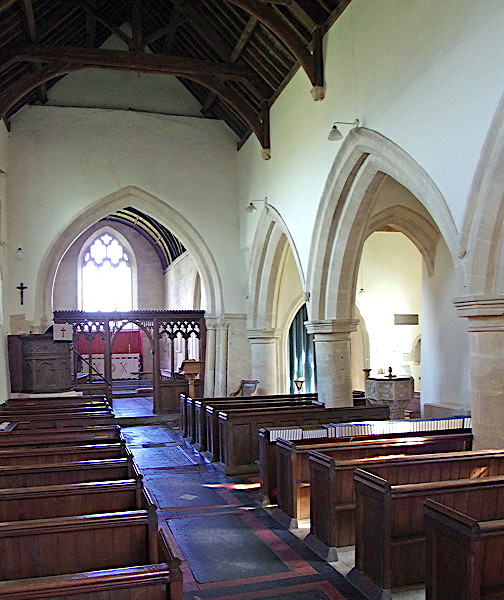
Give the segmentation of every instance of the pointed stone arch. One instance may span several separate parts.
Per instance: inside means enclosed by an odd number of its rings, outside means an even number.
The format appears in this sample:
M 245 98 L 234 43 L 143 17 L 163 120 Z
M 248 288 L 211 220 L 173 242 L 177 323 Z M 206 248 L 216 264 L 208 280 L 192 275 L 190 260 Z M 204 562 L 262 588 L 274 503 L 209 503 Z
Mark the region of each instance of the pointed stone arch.
M 221 315 L 224 311 L 224 304 L 221 279 L 214 258 L 202 237 L 186 218 L 162 200 L 135 186 L 127 186 L 103 198 L 97 200 L 73 219 L 63 230 L 50 246 L 42 260 L 37 281 L 37 289 L 35 311 L 35 318 L 39 318 L 42 324 L 50 324 L 52 315 L 52 292 L 56 271 L 63 255 L 80 234 L 93 224 L 116 211 L 129 206 L 136 208 L 147 214 L 172 231 L 176 237 L 180 239 L 195 261 L 207 293 L 208 313 L 212 315 Z
M 393 218 L 394 226 L 407 234 L 428 260 L 433 255 L 435 231 L 438 230 L 445 240 L 455 263 L 458 252 L 458 237 L 456 228 L 443 196 L 425 171 L 405 152 L 388 139 L 370 130 L 359 128 L 349 132 L 329 174 L 316 220 L 312 242 L 309 267 L 309 289 L 312 293 L 311 311 L 310 318 L 314 320 L 342 319 L 353 320 L 356 276 L 363 244 L 368 235 L 373 231 L 373 226 Z M 406 209 L 393 216 L 389 209 L 381 215 L 374 215 L 376 195 L 389 177 L 402 186 L 417 200 L 424 210 L 424 215 Z M 420 231 L 421 236 L 413 230 L 417 227 Z
M 461 236 L 461 254 L 466 253 L 465 260 L 466 265 L 464 295 L 475 296 L 491 296 L 504 294 L 504 277 L 502 273 L 502 267 L 504 259 L 504 94 L 497 108 L 485 141 L 469 194 L 468 205 Z
M 289 231 L 278 212 L 272 205 L 266 203 L 259 221 L 251 250 L 252 258 L 249 271 L 249 296 L 247 320 L 247 333 L 251 347 L 252 376 L 260 382 L 258 388 L 259 393 L 280 393 L 286 386 L 282 374 L 285 369 L 285 358 L 283 350 L 284 330 L 278 327 L 278 321 L 276 313 L 278 294 L 282 270 L 289 254 L 293 257 L 299 277 L 301 291 L 304 290 L 304 277 L 298 254 Z
M 302 266 L 297 250 L 290 233 L 282 218 L 273 206 L 267 204 L 259 221 L 251 250 L 252 259 L 249 272 L 249 300 L 248 327 L 256 329 L 261 328 L 274 328 L 274 301 L 279 272 L 285 252 L 291 251 L 297 267 L 301 284 L 304 290 L 305 282 Z

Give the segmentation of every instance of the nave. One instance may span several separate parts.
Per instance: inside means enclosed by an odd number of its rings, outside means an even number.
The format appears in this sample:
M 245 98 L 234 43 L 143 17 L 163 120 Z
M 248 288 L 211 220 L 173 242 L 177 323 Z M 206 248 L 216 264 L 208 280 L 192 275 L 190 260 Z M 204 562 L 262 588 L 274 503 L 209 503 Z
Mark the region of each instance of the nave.
M 163 423 L 122 428 L 127 444 L 144 476 L 144 483 L 154 497 L 159 508 L 158 514 L 161 527 L 168 527 L 174 537 L 183 557 L 184 600 L 202 599 L 249 600 L 363 600 L 363 596 L 353 588 L 336 568 L 320 559 L 305 546 L 302 540 L 302 530 L 291 533 L 276 522 L 269 513 L 254 501 L 255 488 L 252 482 L 226 477 L 205 461 L 179 435 L 175 429 Z M 419 600 L 425 597 L 424 590 L 413 590 L 393 595 L 400 600 Z M 337 568 L 348 569 L 348 565 L 338 562 Z

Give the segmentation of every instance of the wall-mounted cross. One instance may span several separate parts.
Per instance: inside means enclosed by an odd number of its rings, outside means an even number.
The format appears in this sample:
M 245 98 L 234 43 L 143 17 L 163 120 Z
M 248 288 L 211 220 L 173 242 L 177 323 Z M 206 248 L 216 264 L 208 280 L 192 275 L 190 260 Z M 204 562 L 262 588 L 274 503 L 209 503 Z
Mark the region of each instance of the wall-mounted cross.
M 24 290 L 28 289 L 27 288 L 27 285 L 26 287 L 22 281 L 18 287 L 17 285 L 17 288 L 20 292 L 20 304 L 23 305 L 24 301 Z

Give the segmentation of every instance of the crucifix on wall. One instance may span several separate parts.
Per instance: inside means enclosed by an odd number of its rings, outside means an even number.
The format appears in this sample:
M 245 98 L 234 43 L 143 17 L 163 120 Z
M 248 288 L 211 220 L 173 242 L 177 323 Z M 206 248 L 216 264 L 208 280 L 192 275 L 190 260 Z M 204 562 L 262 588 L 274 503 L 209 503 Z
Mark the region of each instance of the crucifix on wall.
M 23 305 L 24 303 L 24 290 L 28 289 L 27 288 L 27 285 L 26 287 L 22 281 L 18 287 L 17 285 L 17 288 L 20 292 L 20 304 Z

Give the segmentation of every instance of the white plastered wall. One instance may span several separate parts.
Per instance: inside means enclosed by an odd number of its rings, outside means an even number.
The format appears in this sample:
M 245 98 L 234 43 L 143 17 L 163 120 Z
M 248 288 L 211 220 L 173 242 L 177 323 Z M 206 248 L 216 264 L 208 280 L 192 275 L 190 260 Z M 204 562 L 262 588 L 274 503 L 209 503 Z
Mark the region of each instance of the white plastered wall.
M 219 283 L 225 291 L 226 311 L 243 310 L 245 282 L 242 254 L 238 251 L 237 218 L 235 207 L 236 189 L 236 153 L 232 137 L 220 123 L 198 119 L 141 114 L 132 112 L 50 107 L 26 107 L 13 119 L 10 141 L 13 169 L 9 198 L 9 231 L 14 244 L 24 248 L 25 259 L 13 277 L 22 278 L 33 291 L 42 259 L 61 232 L 100 200 L 127 186 L 136 186 L 162 200 L 174 212 L 180 213 L 203 238 L 218 268 Z M 30 320 L 37 317 L 34 294 L 27 293 L 26 318 Z M 10 310 L 15 306 L 16 296 L 12 291 L 7 299 Z M 156 215 L 163 225 L 170 229 L 170 220 Z M 187 248 L 191 240 L 180 239 Z
M 0 125 L 0 233 L 0 338 L 3 342 L 0 346 L 0 403 L 3 403 L 7 396 L 9 387 L 8 384 L 8 364 L 6 348 L 7 342 L 5 335 L 8 330 L 6 323 L 5 289 L 7 268 L 7 247 L 8 242 L 7 231 L 7 194 L 8 172 L 8 134 L 3 122 Z

